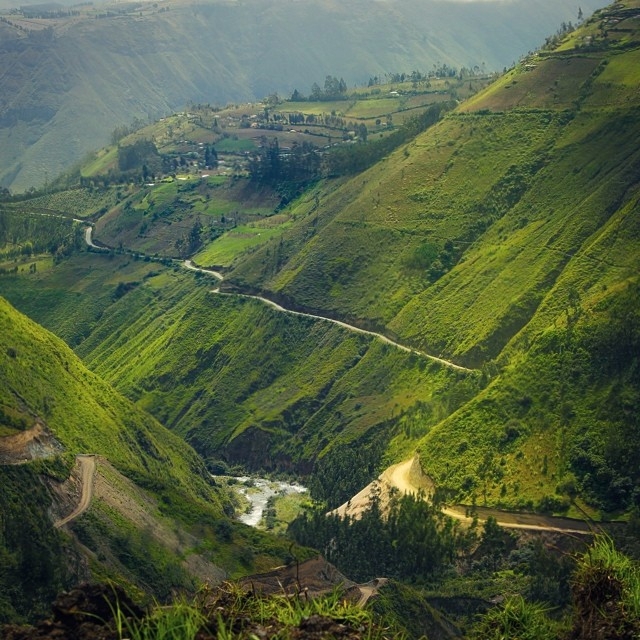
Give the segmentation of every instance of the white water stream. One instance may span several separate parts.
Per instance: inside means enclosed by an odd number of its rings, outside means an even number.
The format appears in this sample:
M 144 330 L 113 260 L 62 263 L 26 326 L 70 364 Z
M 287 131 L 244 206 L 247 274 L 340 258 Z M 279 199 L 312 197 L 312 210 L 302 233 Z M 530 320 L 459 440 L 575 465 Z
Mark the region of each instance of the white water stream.
M 263 478 L 255 478 L 244 476 L 236 478 L 237 484 L 230 485 L 231 488 L 237 491 L 241 494 L 250 502 L 250 506 L 249 510 L 238 517 L 240 521 L 250 526 L 257 527 L 262 518 L 270 497 L 278 495 L 282 496 L 307 492 L 307 488 L 297 483 L 293 483 L 277 480 L 271 480 Z

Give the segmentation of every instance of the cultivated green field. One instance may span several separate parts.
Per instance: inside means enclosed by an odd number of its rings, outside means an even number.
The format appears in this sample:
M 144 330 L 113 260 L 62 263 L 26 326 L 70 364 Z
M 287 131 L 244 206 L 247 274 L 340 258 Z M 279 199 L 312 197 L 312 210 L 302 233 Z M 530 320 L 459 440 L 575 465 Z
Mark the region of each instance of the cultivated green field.
M 215 266 L 227 267 L 231 265 L 237 257 L 275 238 L 279 237 L 290 224 L 286 218 L 280 223 L 267 226 L 264 222 L 251 225 L 241 225 L 225 233 L 194 256 L 194 261 L 198 264 L 205 266 Z

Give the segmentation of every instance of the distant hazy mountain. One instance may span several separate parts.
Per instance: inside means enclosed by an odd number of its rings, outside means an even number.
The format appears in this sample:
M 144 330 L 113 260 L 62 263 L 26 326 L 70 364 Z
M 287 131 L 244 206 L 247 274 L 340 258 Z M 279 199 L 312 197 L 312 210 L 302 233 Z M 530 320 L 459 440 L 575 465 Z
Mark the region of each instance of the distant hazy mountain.
M 295 88 L 307 93 L 313 81 L 321 84 L 327 74 L 343 77 L 349 85 L 366 82 L 370 76 L 388 72 L 432 69 L 434 64 L 501 69 L 538 45 L 564 21 L 577 21 L 578 6 L 567 0 L 511 0 L 472 2 L 425 0 L 375 2 L 364 0 L 336 3 L 327 0 L 214 2 L 169 1 L 136 5 L 91 5 L 73 9 L 78 15 L 63 15 L 65 11 L 42 4 L 43 19 L 26 18 L 21 12 L 6 12 L 0 23 L 0 123 L 0 185 L 19 191 L 45 183 L 88 151 L 105 144 L 115 126 L 158 116 L 192 101 L 218 103 L 258 99 L 275 91 L 285 96 Z M 604 3 L 599 0 L 586 0 L 580 4 L 586 14 Z

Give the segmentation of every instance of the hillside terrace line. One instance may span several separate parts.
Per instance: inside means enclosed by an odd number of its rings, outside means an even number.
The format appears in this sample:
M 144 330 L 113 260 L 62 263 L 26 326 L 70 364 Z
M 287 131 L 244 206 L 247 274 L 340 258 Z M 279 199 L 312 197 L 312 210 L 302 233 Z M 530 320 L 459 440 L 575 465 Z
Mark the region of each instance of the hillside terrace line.
M 240 297 L 257 300 L 280 312 L 332 323 L 342 327 L 352 332 L 370 336 L 378 339 L 387 344 L 407 353 L 417 355 L 458 371 L 469 373 L 476 371 L 431 354 L 409 347 L 391 339 L 380 333 L 358 327 L 340 320 L 316 314 L 289 309 L 264 296 L 247 294 L 238 292 L 222 291 L 217 287 L 211 291 L 216 294 Z M 220 282 L 224 280 L 223 274 L 217 271 L 198 266 L 188 259 L 178 262 L 185 268 L 192 271 L 210 275 Z M 92 226 L 86 226 L 84 238 L 87 245 L 92 249 L 99 251 L 110 251 L 113 249 L 104 245 L 97 245 L 92 241 Z M 144 255 L 137 252 L 129 252 L 142 257 Z

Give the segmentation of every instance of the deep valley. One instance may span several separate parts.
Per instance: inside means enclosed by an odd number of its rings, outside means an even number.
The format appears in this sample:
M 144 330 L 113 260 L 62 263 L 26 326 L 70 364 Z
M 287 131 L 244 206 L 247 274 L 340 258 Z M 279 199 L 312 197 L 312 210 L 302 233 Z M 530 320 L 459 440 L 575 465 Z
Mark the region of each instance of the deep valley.
M 132 611 L 121 615 L 117 604 L 77 637 L 135 638 L 376 637 L 582 639 L 640 637 L 640 604 L 640 5 L 639 0 L 621 0 L 561 30 L 502 71 L 460 66 L 467 50 L 452 49 L 443 66 L 424 72 L 377 75 L 351 89 L 359 58 L 334 76 L 308 90 L 299 71 L 280 62 L 279 73 L 234 62 L 219 63 L 217 83 L 243 103 L 216 107 L 178 82 L 150 120 L 119 126 L 109 145 L 89 151 L 86 141 L 71 140 L 63 151 L 78 164 L 58 176 L 67 161 L 56 151 L 46 183 L 34 179 L 27 159 L 0 157 L 0 229 L 0 623 L 13 623 L 0 632 L 15 640 L 73 634 L 85 623 L 58 603 L 52 622 L 25 628 L 45 616 L 56 593 L 83 582 L 117 584 Z M 51 47 L 68 46 L 74 28 L 98 32 L 111 20 L 120 20 L 124 37 L 135 15 L 139 30 L 163 21 L 177 48 L 179 15 L 189 13 L 211 37 L 210 17 L 256 7 L 153 3 L 101 18 L 89 4 L 77 16 L 57 17 Z M 266 476 L 283 486 L 300 481 L 309 493 L 264 495 L 264 517 L 241 523 L 248 490 Z M 409 8 L 381 2 L 370 10 L 367 29 L 394 6 L 399 30 Z M 260 14 L 275 34 L 285 27 L 278 2 Z M 161 629 L 175 613 L 178 627 L 193 625 L 193 634 L 163 636 Z M 151 37 L 136 40 L 141 60 L 154 55 Z M 406 57 L 417 60 L 424 41 L 408 39 Z M 0 34 L 27 18 L 14 12 L 0 24 Z M 256 85 L 255 77 L 279 77 L 282 89 Z M 391 62 L 371 57 L 371 77 Z M 93 607 L 90 590 L 71 595 Z M 7 136 L 19 135 L 18 116 L 6 128 Z M 59 125 L 51 135 L 67 137 L 69 124 Z M 99 139 L 115 123 L 105 116 Z M 113 102 L 114 114 L 135 113 Z M 68 69 L 61 52 L 50 61 Z M 144 88 L 133 75 L 124 85 Z

